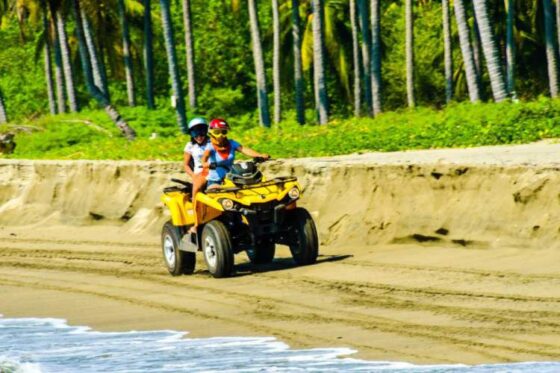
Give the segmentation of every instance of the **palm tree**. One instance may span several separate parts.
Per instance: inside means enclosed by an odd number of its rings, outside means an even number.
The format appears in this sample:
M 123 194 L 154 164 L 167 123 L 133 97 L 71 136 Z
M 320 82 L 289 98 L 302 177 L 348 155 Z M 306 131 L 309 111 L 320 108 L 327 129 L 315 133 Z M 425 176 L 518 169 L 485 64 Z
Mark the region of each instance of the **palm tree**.
M 8 122 L 8 119 L 6 109 L 5 107 L 3 94 L 1 88 L 0 91 L 0 124 L 3 124 Z
M 73 70 L 71 61 L 71 57 L 66 31 L 66 22 L 64 17 L 60 8 L 55 10 L 55 19 L 57 28 L 60 47 L 66 87 L 66 92 L 68 99 L 69 107 L 71 112 L 75 112 L 79 111 L 75 87 L 73 79 Z
M 130 38 L 127 18 L 126 17 L 126 10 L 124 0 L 118 0 L 118 11 L 122 33 L 123 55 L 125 67 L 125 71 L 127 87 L 128 104 L 132 107 L 136 105 L 135 92 L 133 73 L 133 68 L 132 61 L 130 53 Z
M 95 85 L 92 72 L 91 61 L 84 34 L 83 26 L 83 22 L 81 18 L 80 0 L 72 0 L 72 9 L 75 17 L 76 35 L 78 43 L 79 54 L 86 85 L 89 92 L 98 103 L 103 106 L 105 110 L 126 138 L 130 140 L 134 140 L 136 136 L 136 133 L 121 116 L 115 107 L 111 105 L 106 95 Z
M 322 0 L 312 0 L 313 10 L 313 63 L 316 107 L 319 124 L 324 125 L 328 123 L 328 99 L 326 89 L 323 42 L 323 5 Z
M 411 109 L 415 107 L 414 82 L 414 33 L 413 35 L 414 26 L 413 28 L 414 18 L 412 0 L 406 0 L 405 10 L 406 26 L 406 56 L 407 78 L 407 91 L 408 105 Z
M 365 96 L 365 100 L 368 110 L 368 115 L 374 115 L 374 112 L 372 98 L 372 62 L 371 58 L 372 48 L 372 44 L 369 24 L 368 23 L 368 13 L 370 10 L 367 5 L 368 1 L 364 0 L 358 0 L 359 23 L 362 36 L 362 48 L 363 76 L 365 87 L 364 92 Z
M 44 60 L 45 78 L 47 85 L 47 91 L 49 103 L 49 109 L 51 114 L 55 114 L 57 113 L 55 93 L 54 92 L 54 87 L 52 70 L 51 53 L 50 26 L 47 15 L 47 11 L 46 6 L 43 0 L 41 2 L 44 39 Z
M 66 113 L 66 99 L 65 90 L 64 73 L 62 65 L 62 58 L 60 48 L 60 42 L 58 38 L 58 33 L 54 27 L 54 51 L 55 73 L 56 96 L 57 98 L 57 113 Z
M 153 39 L 151 13 L 151 0 L 143 0 L 144 10 L 144 32 L 143 49 L 144 65 L 146 81 L 146 92 L 147 106 L 150 110 L 155 108 L 154 91 L 154 74 L 153 51 Z
M 474 0 L 474 7 L 476 19 L 479 26 L 483 50 L 490 79 L 493 94 L 495 102 L 500 102 L 507 98 L 507 93 L 504 79 L 500 61 L 500 56 L 496 45 L 495 38 L 488 14 L 488 12 L 486 0 Z
M 483 73 L 483 69 L 482 64 L 483 66 L 482 56 L 483 54 L 481 46 L 481 40 L 478 23 L 475 16 L 472 19 L 472 48 L 475 65 L 475 70 L 476 68 L 478 83 L 480 87 L 481 83 L 481 78 Z
M 515 5 L 513 0 L 505 0 L 505 5 L 507 14 L 506 23 L 506 60 L 507 82 L 507 90 L 509 95 L 514 99 L 516 99 L 515 86 L 515 45 L 513 28 L 515 16 Z
M 556 16 L 557 34 L 557 43 L 560 44 L 560 1 L 558 0 L 556 0 L 556 8 L 555 6 L 556 12 Z
M 292 0 L 291 14 L 292 22 L 293 49 L 294 59 L 294 73 L 295 95 L 297 118 L 298 123 L 301 125 L 305 124 L 304 90 L 304 85 L 302 65 L 301 39 L 299 5 L 299 0 Z
M 449 0 L 442 0 L 443 33 L 444 39 L 444 54 L 445 68 L 446 90 L 446 102 L 450 103 L 453 97 L 453 59 L 452 52 L 451 31 L 451 27 L 449 5 Z
M 60 41 L 56 25 L 56 5 L 54 0 L 49 0 L 50 19 L 53 26 L 52 32 L 53 34 L 54 51 L 55 73 L 56 92 L 57 102 L 57 113 L 66 113 L 66 104 L 65 85 L 64 72 L 62 60 Z
M 473 53 L 469 39 L 469 30 L 465 13 L 464 0 L 455 0 L 454 5 L 455 13 L 459 36 L 460 45 L 463 57 L 464 64 L 468 89 L 471 102 L 478 102 L 480 99 L 480 91 L 478 81 L 478 75 L 475 66 Z
M 92 72 L 95 84 L 102 92 L 107 98 L 110 102 L 110 95 L 107 82 L 107 78 L 105 72 L 104 63 L 100 58 L 95 44 L 91 25 L 88 19 L 88 17 L 83 8 L 80 8 L 81 13 L 82 23 L 85 38 L 92 68 Z
M 358 36 L 358 20 L 356 8 L 356 0 L 350 0 L 350 17 L 352 33 L 353 58 L 354 76 L 354 115 L 358 118 L 361 114 L 361 69 L 360 65 L 361 61 L 360 56 L 360 50 Z
M 274 101 L 274 122 L 278 124 L 281 120 L 281 101 L 280 72 L 280 20 L 278 4 L 278 0 L 272 0 L 273 26 L 273 79 Z
M 181 132 L 185 134 L 188 133 L 186 113 L 184 99 L 181 82 L 177 61 L 175 46 L 170 9 L 170 4 L 169 0 L 160 0 L 162 23 L 165 44 L 168 63 L 169 74 L 171 81 L 173 90 L 178 122 Z
M 185 34 L 185 41 L 187 74 L 189 95 L 189 104 L 192 110 L 195 110 L 197 106 L 196 85 L 196 77 L 194 51 L 194 46 L 192 29 L 190 0 L 182 0 L 183 10 L 183 15 Z
M 558 88 L 557 51 L 555 47 L 554 32 L 554 20 L 552 14 L 552 7 L 551 0 L 543 0 L 545 31 L 545 37 L 546 51 L 548 66 L 548 70 L 550 93 L 553 98 L 558 97 Z
M 372 76 L 371 74 L 372 100 L 374 116 L 382 112 L 381 99 L 381 45 L 380 22 L 380 0 L 371 0 L 371 32 L 372 36 L 371 49 L 371 64 Z
M 270 127 L 270 117 L 269 113 L 267 92 L 266 85 L 266 79 L 264 67 L 264 62 L 260 37 L 258 18 L 255 0 L 248 0 L 248 6 L 250 21 L 252 42 L 257 86 L 257 96 L 261 126 Z

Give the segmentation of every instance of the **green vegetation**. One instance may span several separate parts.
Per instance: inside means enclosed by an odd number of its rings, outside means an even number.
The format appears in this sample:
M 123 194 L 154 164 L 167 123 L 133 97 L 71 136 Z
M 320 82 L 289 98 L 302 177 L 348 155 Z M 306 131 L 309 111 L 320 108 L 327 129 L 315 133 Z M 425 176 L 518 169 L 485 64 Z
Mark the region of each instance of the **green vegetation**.
M 239 117 L 231 121 L 233 128 L 231 137 L 246 145 L 271 154 L 274 158 L 289 157 L 324 156 L 366 151 L 392 151 L 396 150 L 522 143 L 560 136 L 560 100 L 543 99 L 534 102 L 514 104 L 510 103 L 472 105 L 468 103 L 455 104 L 441 111 L 425 108 L 409 111 L 386 113 L 374 119 L 333 120 L 328 126 L 311 125 L 302 127 L 292 118 L 271 129 L 254 128 L 258 117 L 249 116 Z M 150 111 L 143 108 L 130 108 L 122 110 L 138 133 L 137 141 L 130 142 L 121 137 L 106 115 L 100 111 L 85 111 L 77 115 L 46 116 L 32 123 L 37 129 L 30 133 L 18 133 L 18 145 L 14 154 L 8 158 L 45 159 L 102 159 L 181 160 L 184 143 L 189 140 L 186 135 L 177 137 L 173 110 Z M 158 134 L 154 139 L 150 139 L 153 133 Z M 294 118 L 296 113 L 287 113 Z
M 9 121 L 0 131 L 17 131 L 17 149 L 11 157 L 25 158 L 104 159 L 180 159 L 186 122 L 194 116 L 224 117 L 234 126 L 233 136 L 245 144 L 280 157 L 342 154 L 351 152 L 516 143 L 558 136 L 559 102 L 541 97 L 558 95 L 558 32 L 553 15 L 558 1 L 449 0 L 298 0 L 259 1 L 203 0 L 159 1 L 137 0 L 0 0 L 0 108 Z M 444 53 L 442 11 L 450 6 L 446 23 L 448 54 Z M 136 142 L 126 142 L 114 124 L 133 128 L 125 135 Z M 269 111 L 275 114 L 271 130 L 261 129 Z M 356 9 L 355 20 L 351 23 L 349 12 L 351 5 Z M 300 25 L 299 39 L 293 37 L 293 26 Z M 17 130 L 22 125 L 38 128 L 30 132 Z M 76 92 L 76 105 L 72 105 L 71 92 Z M 323 23 L 313 23 L 321 14 Z M 273 10 L 280 15 L 273 21 Z M 480 102 L 503 101 L 498 104 Z

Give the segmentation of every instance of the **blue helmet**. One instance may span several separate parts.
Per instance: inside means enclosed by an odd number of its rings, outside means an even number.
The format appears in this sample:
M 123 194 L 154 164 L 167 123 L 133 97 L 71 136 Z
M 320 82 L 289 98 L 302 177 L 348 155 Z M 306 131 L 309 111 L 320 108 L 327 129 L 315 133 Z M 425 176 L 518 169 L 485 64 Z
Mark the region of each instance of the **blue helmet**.
M 208 124 L 206 120 L 204 118 L 200 117 L 196 117 L 189 121 L 188 128 L 189 132 L 193 137 L 198 135 L 202 135 L 202 134 L 206 135 L 208 131 Z

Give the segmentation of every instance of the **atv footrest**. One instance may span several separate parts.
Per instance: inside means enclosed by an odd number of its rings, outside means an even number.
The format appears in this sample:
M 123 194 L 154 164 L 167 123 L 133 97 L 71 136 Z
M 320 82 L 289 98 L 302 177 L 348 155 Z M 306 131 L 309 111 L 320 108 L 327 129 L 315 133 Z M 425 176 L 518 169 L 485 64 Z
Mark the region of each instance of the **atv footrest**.
M 198 238 L 196 233 L 186 233 L 182 238 L 180 244 L 180 250 L 190 252 L 196 253 L 198 250 Z

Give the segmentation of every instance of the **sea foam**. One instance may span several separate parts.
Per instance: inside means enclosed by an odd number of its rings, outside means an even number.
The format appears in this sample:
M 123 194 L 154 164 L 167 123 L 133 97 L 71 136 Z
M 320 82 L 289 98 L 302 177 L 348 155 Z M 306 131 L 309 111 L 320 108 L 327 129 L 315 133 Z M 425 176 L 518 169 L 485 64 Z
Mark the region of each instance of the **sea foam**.
M 348 357 L 354 350 L 347 348 L 292 349 L 287 345 L 271 337 L 237 337 L 187 338 L 186 333 L 174 331 L 114 332 L 108 333 L 94 331 L 87 327 L 68 326 L 65 320 L 32 318 L 4 318 L 0 316 L 0 373 L 73 372 L 213 372 L 389 372 L 516 372 L 560 372 L 560 363 L 555 362 L 486 365 L 471 366 L 461 365 L 416 365 L 400 362 L 370 361 L 355 359 Z

